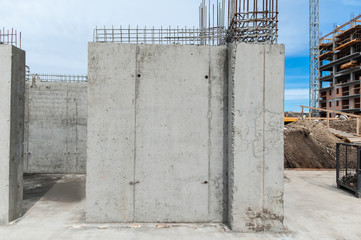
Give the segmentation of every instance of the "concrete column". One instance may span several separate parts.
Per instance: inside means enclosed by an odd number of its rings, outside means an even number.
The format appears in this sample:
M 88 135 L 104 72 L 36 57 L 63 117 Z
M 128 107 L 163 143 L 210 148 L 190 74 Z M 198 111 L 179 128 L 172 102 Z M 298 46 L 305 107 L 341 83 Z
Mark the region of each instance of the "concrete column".
M 284 66 L 284 45 L 270 45 L 242 44 L 232 45 L 229 50 L 229 106 L 228 129 L 229 183 L 228 221 L 232 230 L 245 232 L 264 231 L 283 231 L 283 117 Z
M 24 51 L 10 45 L 0 45 L 0 94 L 1 98 L 0 105 L 0 191 L 0 224 L 7 224 L 12 221 L 21 216 L 22 212 L 23 188 L 23 151 L 24 129 L 24 101 L 25 79 L 25 53 Z

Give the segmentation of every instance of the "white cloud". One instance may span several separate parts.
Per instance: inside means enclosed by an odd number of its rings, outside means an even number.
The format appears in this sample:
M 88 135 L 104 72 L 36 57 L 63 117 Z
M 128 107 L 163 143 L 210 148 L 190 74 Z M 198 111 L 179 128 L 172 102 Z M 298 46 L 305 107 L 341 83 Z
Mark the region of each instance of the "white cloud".
M 308 100 L 309 98 L 309 89 L 286 89 L 285 92 L 285 100 L 288 101 L 295 101 Z

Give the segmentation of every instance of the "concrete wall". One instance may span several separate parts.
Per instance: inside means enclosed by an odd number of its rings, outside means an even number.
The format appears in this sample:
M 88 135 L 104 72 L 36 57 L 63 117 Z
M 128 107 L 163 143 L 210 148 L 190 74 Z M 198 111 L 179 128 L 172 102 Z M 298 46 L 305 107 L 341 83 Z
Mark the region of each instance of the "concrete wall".
M 230 71 L 229 76 L 229 146 L 229 197 L 228 222 L 233 230 L 245 232 L 262 231 L 266 230 L 277 231 L 283 230 L 283 148 L 283 132 L 284 60 L 284 45 L 237 44 L 230 47 L 229 56 Z
M 37 82 L 34 84 L 26 82 L 25 140 L 24 144 L 25 152 L 24 173 L 59 173 L 64 174 L 85 173 L 86 167 L 86 135 L 87 113 L 87 83 L 83 82 Z
M 280 45 L 239 44 L 228 47 L 172 45 L 142 45 L 99 43 L 89 43 L 89 50 L 87 184 L 86 217 L 88 222 L 228 222 L 233 229 L 239 231 L 281 231 L 283 226 L 283 102 L 284 80 L 284 47 Z
M 226 47 L 166 45 L 142 45 L 89 43 L 88 117 L 87 206 L 87 220 L 91 222 L 221 222 L 225 220 L 226 197 L 226 152 L 224 147 L 226 126 L 226 92 L 225 87 L 227 72 L 226 58 L 227 52 Z
M 25 66 L 25 53 L 24 51 L 10 45 L 0 45 L 0 94 L 1 98 L 0 105 L 0 191 L 0 224 L 6 224 L 22 215 L 23 185 L 22 177 L 23 173 L 23 151 L 24 129 L 24 100 Z

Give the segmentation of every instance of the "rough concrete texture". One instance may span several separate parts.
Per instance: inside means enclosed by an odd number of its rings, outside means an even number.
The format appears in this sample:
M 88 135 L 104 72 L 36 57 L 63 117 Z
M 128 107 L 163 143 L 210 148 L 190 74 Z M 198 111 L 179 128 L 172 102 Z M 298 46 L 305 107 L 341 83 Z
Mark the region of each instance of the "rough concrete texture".
M 74 173 L 85 173 L 86 169 L 86 136 L 87 114 L 87 87 L 86 83 L 80 82 L 35 82 L 35 84 L 31 83 L 26 83 L 25 137 L 24 146 L 25 153 L 24 168 L 24 173 L 61 173 L 65 174 Z
M 297 171 L 285 171 L 285 225 L 287 230 L 283 233 L 239 233 L 229 230 L 221 224 L 148 224 L 136 223 L 124 224 L 110 223 L 88 224 L 84 223 L 84 209 L 85 205 L 84 192 L 85 176 L 73 175 L 60 176 L 48 175 L 33 176 L 25 177 L 25 185 L 26 213 L 20 221 L 9 226 L 0 226 L 0 239 L 13 240 L 23 240 L 44 239 L 74 239 L 78 240 L 105 239 L 109 240 L 116 239 L 129 240 L 137 239 L 166 240 L 171 239 L 182 240 L 186 239 L 203 240 L 233 240 L 237 239 L 258 240 L 304 240 L 337 239 L 360 240 L 361 230 L 359 226 L 361 219 L 361 200 L 351 194 L 336 187 L 335 180 L 335 171 L 326 172 L 314 171 L 309 172 Z
M 167 45 L 142 45 L 89 43 L 88 119 L 87 206 L 87 220 L 91 222 L 221 222 L 225 220 L 226 196 L 226 171 L 225 134 L 226 93 L 225 89 L 227 73 L 227 52 L 225 47 Z
M 0 105 L 0 184 L 0 224 L 6 224 L 20 216 L 23 196 L 23 183 L 22 179 L 23 171 L 23 151 L 24 129 L 24 111 L 25 55 L 24 51 L 10 45 L 0 45 L 0 84 L 1 82 L 0 93 L 1 98 Z
M 229 159 L 229 193 L 228 222 L 233 230 L 245 232 L 252 231 L 283 231 L 283 102 L 284 80 L 284 45 L 268 45 L 242 44 L 232 45 L 229 49 L 229 114 L 228 118 L 229 124 Z

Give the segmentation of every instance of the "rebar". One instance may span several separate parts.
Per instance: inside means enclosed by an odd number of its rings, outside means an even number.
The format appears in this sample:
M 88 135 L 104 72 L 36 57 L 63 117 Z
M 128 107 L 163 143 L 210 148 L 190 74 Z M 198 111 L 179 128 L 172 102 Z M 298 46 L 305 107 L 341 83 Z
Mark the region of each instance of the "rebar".
M 31 74 L 29 69 L 29 71 L 26 72 L 26 81 L 41 82 L 87 82 L 87 75 L 76 75 L 56 74 L 34 74 L 36 73 Z
M 273 43 L 277 43 L 278 33 L 278 0 L 228 0 L 229 8 L 229 32 L 227 38 L 228 43 L 233 41 L 251 43 L 263 42 L 272 44 Z
M 200 45 L 223 45 L 234 41 L 238 42 L 255 43 L 261 42 L 270 44 L 277 43 L 278 33 L 278 0 L 228 0 L 228 29 L 226 26 L 226 4 L 225 0 L 202 0 L 199 9 L 199 28 L 180 28 L 162 27 L 157 29 L 153 27 L 149 29 L 145 27 L 141 29 L 137 26 L 136 28 L 123 28 L 121 25 L 120 28 L 98 28 L 97 26 L 93 33 L 93 42 L 109 42 L 122 43 L 145 44 L 149 43 L 154 44 L 177 44 Z
M 1 30 L 0 28 L 0 44 L 4 44 L 11 45 L 21 48 L 21 32 L 19 32 L 19 38 L 18 36 L 18 32 L 12 28 L 11 30 L 5 30 L 4 26 Z
M 146 28 L 140 29 L 137 25 L 137 28 L 124 28 L 121 26 L 118 28 L 95 28 L 93 34 L 93 42 L 116 43 L 148 44 L 174 44 L 197 45 L 224 45 L 224 42 L 227 32 L 224 28 L 217 27 L 205 28 L 201 29 L 197 28 L 178 28 L 180 27 L 174 28 L 169 27 L 167 28 Z

